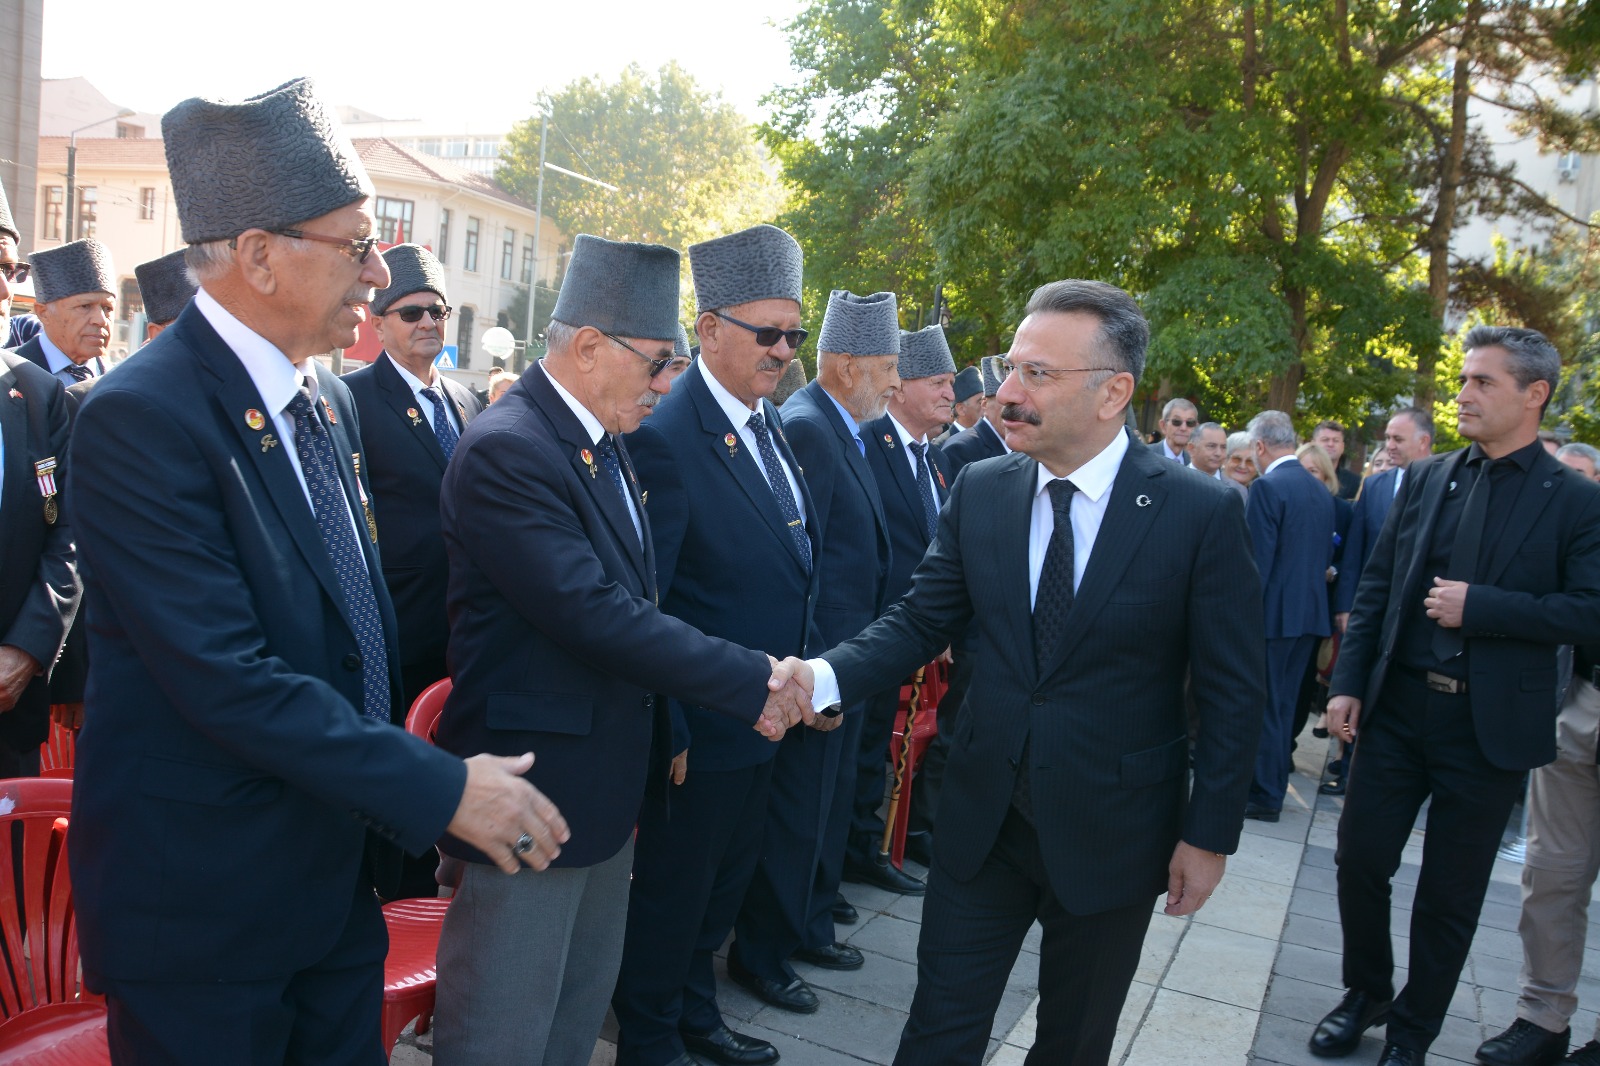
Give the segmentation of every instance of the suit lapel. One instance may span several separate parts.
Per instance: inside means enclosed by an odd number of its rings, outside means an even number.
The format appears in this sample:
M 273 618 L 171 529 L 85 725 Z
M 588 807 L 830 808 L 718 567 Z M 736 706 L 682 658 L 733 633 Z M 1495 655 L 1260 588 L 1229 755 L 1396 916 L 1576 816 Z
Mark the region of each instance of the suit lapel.
M 1433 534 L 1444 497 L 1449 487 L 1457 481 L 1466 459 L 1468 449 L 1463 449 L 1453 456 L 1442 458 L 1429 471 L 1428 483 L 1422 488 L 1423 496 L 1419 502 L 1420 516 L 1402 588 L 1402 602 L 1411 602 L 1410 597 L 1415 595 L 1422 582 Z M 1414 463 L 1408 471 L 1408 478 L 1416 478 Z
M 631 498 L 640 518 L 640 532 L 643 540 L 641 577 L 644 581 L 648 597 L 659 606 L 655 553 L 643 501 L 638 486 L 638 480 L 623 439 L 619 437 L 616 441 L 619 458 Z
M 888 526 L 876 480 L 861 448 L 857 445 L 855 436 L 851 434 L 831 399 L 817 382 L 813 381 L 806 389 L 815 388 L 816 392 L 811 398 L 814 404 L 833 428 L 842 443 L 846 466 L 853 475 L 869 501 L 879 533 L 879 539 L 886 544 L 889 538 Z M 865 435 L 868 431 L 867 426 L 857 426 L 857 432 Z
M 331 401 L 333 387 L 337 378 L 313 360 L 313 365 L 318 376 L 319 407 L 327 424 L 333 446 L 337 470 L 346 501 L 358 529 L 358 536 L 369 573 L 376 573 L 379 566 L 374 543 L 366 521 L 370 508 L 370 502 L 357 475 L 356 466 L 359 449 L 349 433 L 350 407 L 342 403 L 336 406 Z
M 1026 458 L 1003 478 L 999 492 L 996 527 L 1001 538 L 1001 560 L 997 570 L 1005 584 L 1003 603 L 1030 604 L 1029 542 L 1031 532 L 1033 500 L 1037 479 L 1038 463 L 1030 458 Z M 1006 610 L 995 612 L 994 622 L 1002 620 L 1012 630 L 1005 646 L 1016 650 L 1015 659 L 1026 675 L 1036 680 L 1039 676 L 1033 652 L 1034 644 L 1031 608 L 1020 611 Z M 987 615 L 980 620 L 982 625 L 993 624 Z
M 385 352 L 375 360 L 374 373 L 375 382 L 383 393 L 386 404 L 399 420 L 405 432 L 425 451 L 442 474 L 446 466 L 446 461 L 432 427 L 432 411 L 424 409 Z
M 911 514 L 921 517 L 924 513 L 921 497 L 911 471 L 911 464 L 897 429 L 890 417 L 886 415 L 871 424 L 875 443 L 883 448 L 891 473 L 892 479 Z M 921 539 L 926 541 L 925 531 Z
M 1498 580 L 1545 510 L 1561 489 L 1566 474 L 1560 463 L 1550 458 L 1541 450 L 1521 482 L 1521 488 L 1496 545 L 1492 559 L 1480 571 L 1478 581 L 1493 585 Z

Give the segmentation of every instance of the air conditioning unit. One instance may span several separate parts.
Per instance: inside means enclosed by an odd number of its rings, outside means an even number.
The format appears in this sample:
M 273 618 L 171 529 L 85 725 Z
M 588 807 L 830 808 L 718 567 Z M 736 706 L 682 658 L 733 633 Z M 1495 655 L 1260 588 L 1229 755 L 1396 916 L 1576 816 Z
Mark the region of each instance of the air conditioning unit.
M 1558 160 L 1558 178 L 1561 183 L 1572 183 L 1576 181 L 1580 167 L 1580 155 L 1576 152 L 1569 152 L 1561 155 Z

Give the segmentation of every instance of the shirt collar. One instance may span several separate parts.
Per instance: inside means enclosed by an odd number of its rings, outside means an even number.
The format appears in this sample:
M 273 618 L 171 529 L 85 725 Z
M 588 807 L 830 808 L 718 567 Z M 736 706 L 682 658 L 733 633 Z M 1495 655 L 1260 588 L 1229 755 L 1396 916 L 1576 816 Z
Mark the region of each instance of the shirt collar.
M 1102 451 L 1075 470 L 1065 475 L 1070 479 L 1080 495 L 1095 503 L 1111 488 L 1129 447 L 1128 435 L 1120 431 Z M 1041 463 L 1037 467 L 1036 495 L 1044 493 L 1049 483 L 1057 479 L 1056 475 Z
M 859 438 L 860 430 L 860 424 L 854 417 L 826 388 L 821 388 L 823 392 L 834 405 L 845 425 L 851 437 Z
M 202 287 L 195 296 L 195 305 L 244 367 L 264 402 L 275 417 L 283 412 L 303 384 L 309 387 L 313 404 L 319 398 L 319 388 L 311 357 L 295 364 L 275 345 L 238 320 Z
M 894 428 L 903 446 L 908 446 L 913 443 L 925 444 L 926 438 L 920 438 L 913 437 L 905 427 L 896 420 L 892 414 L 886 415 Z
M 421 380 L 403 366 L 389 354 L 385 351 L 384 356 L 390 363 L 393 368 L 397 371 L 413 393 L 420 393 L 422 389 L 430 387 L 430 383 Z
M 1005 454 L 1009 454 L 1013 450 L 1006 441 L 1003 433 L 998 429 L 985 417 L 980 421 L 979 426 L 987 429 L 990 435 L 1000 442 Z
M 1542 442 L 1536 437 L 1532 442 L 1500 458 L 1514 462 L 1524 473 L 1530 469 L 1537 455 L 1543 448 Z M 1469 447 L 1465 462 L 1469 465 L 1477 465 L 1489 459 L 1478 443 L 1474 442 Z
M 57 373 L 71 365 L 72 361 L 54 343 L 49 337 L 47 332 L 41 329 L 37 336 L 38 341 L 45 354 L 50 373 Z
M 1164 437 L 1161 443 L 1165 457 L 1171 461 L 1182 462 L 1183 458 L 1183 452 L 1173 450 L 1167 440 Z
M 713 398 L 735 429 L 745 427 L 751 415 L 761 410 L 759 403 L 755 408 L 748 407 L 723 386 L 702 357 L 698 362 L 702 371 L 702 376 Z
M 1298 462 L 1294 452 L 1290 452 L 1273 461 L 1263 472 L 1263 476 L 1287 462 Z
M 605 433 L 604 427 L 595 416 L 551 375 L 544 369 L 542 358 L 536 365 L 537 370 L 547 379 L 561 398 L 580 422 L 592 443 L 597 444 Z

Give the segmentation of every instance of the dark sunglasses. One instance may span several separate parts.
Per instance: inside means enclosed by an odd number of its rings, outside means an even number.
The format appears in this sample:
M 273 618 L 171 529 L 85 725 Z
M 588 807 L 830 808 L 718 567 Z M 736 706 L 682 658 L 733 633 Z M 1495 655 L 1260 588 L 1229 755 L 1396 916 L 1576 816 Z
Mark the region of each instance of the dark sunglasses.
M 774 347 L 781 339 L 787 341 L 789 347 L 797 351 L 809 335 L 808 330 L 801 328 L 785 330 L 774 327 L 760 327 L 743 322 L 717 311 L 712 311 L 716 317 L 750 331 L 755 335 L 758 344 L 762 347 Z
M 648 356 L 619 337 L 607 332 L 601 331 L 605 337 L 648 362 L 652 379 L 669 365 L 675 357 L 675 353 L 670 353 L 665 356 L 657 358 Z
M 1168 424 L 1177 427 L 1183 427 L 1194 428 L 1198 425 L 1198 421 L 1194 419 L 1178 419 L 1174 418 L 1168 420 Z
M 20 284 L 26 281 L 29 275 L 31 268 L 30 264 L 24 263 L 0 264 L 0 276 L 3 276 L 8 283 Z
M 443 305 L 434 305 L 426 307 L 413 306 L 391 310 L 384 313 L 398 316 L 402 322 L 409 324 L 418 323 L 425 312 L 434 322 L 441 322 L 448 319 L 452 315 L 453 308 Z

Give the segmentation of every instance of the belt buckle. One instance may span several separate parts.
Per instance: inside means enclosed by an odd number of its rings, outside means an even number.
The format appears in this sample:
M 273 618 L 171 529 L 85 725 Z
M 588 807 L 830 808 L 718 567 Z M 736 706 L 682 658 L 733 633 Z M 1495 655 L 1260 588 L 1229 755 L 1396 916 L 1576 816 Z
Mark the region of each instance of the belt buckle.
M 1457 694 L 1464 693 L 1466 689 L 1466 683 L 1458 679 L 1428 670 L 1425 675 L 1425 683 L 1430 690 L 1448 694 Z

